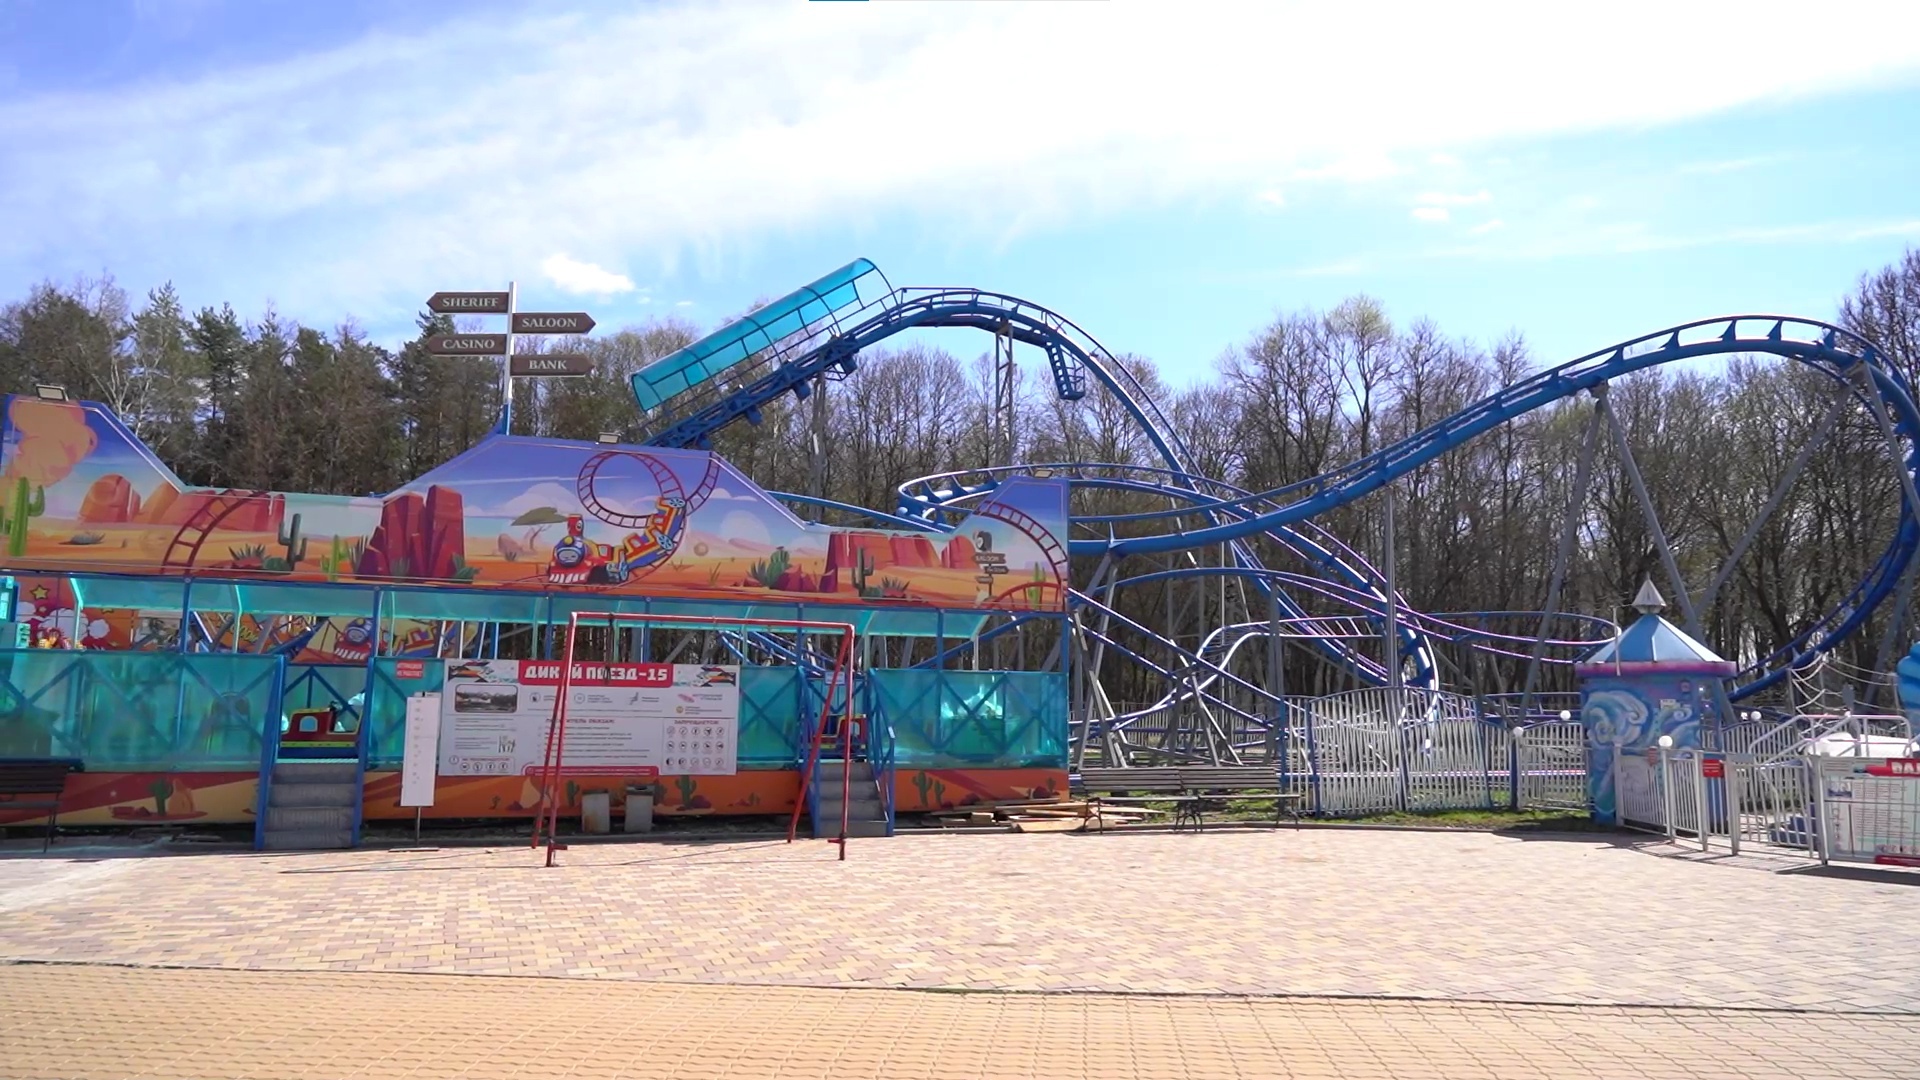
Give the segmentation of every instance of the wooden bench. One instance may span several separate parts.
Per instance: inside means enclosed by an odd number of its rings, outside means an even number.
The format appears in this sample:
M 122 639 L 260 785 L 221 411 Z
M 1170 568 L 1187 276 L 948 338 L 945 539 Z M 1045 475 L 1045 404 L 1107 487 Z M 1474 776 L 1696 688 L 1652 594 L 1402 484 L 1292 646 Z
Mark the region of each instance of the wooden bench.
M 67 776 L 71 772 L 81 771 L 81 763 L 71 759 L 22 758 L 0 758 L 0 810 L 34 809 L 48 811 L 48 821 L 43 846 L 43 853 L 48 850 L 55 834 L 59 806 Z M 35 795 L 42 797 L 35 799 L 26 798 Z
M 1170 802 L 1175 804 L 1175 828 L 1181 827 L 1187 820 L 1186 808 L 1191 799 L 1186 793 L 1176 768 L 1147 767 L 1143 768 L 1085 768 L 1078 776 L 1070 777 L 1070 789 L 1085 797 L 1096 813 L 1103 802 L 1121 805 L 1144 802 Z
M 1300 796 L 1282 789 L 1277 772 L 1267 767 L 1215 766 L 1116 768 L 1085 769 L 1071 786 L 1096 806 L 1102 802 L 1170 802 L 1174 804 L 1174 827 L 1204 828 L 1204 813 L 1209 807 L 1220 808 L 1231 798 L 1271 801 L 1275 808 L 1274 825 L 1279 825 L 1283 814 L 1290 815 L 1297 827 Z
M 1273 824 L 1278 828 L 1283 814 L 1290 816 L 1295 826 L 1299 825 L 1300 794 L 1283 789 L 1279 774 L 1272 767 L 1252 766 L 1191 766 L 1178 769 L 1183 789 L 1193 800 L 1192 818 L 1197 827 L 1203 827 L 1203 813 L 1209 807 L 1223 809 L 1226 802 L 1234 799 L 1272 802 L 1274 808 Z

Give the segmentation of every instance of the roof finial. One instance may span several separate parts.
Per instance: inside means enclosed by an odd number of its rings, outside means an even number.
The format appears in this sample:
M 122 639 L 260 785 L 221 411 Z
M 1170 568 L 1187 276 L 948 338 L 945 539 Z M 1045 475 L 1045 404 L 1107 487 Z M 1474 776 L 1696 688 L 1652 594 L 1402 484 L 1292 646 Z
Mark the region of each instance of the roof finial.
M 1649 577 L 1642 585 L 1633 602 L 1632 606 L 1641 613 L 1650 615 L 1659 613 L 1668 605 Z

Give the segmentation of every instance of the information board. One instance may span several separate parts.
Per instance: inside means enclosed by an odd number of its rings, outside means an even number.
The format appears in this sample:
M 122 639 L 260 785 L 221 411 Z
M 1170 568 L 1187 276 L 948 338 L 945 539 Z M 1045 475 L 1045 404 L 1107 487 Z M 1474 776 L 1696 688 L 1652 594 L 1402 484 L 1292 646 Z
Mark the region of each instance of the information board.
M 574 665 L 566 719 L 563 772 L 575 773 L 730 775 L 737 771 L 739 667 L 732 665 L 586 663 Z M 479 661 L 449 660 L 441 696 L 439 773 L 448 776 L 531 775 L 541 767 L 560 689 L 561 663 L 550 661 L 513 660 Z
M 1920 867 L 1920 759 L 1862 759 L 1824 758 L 1819 760 L 1820 814 L 1826 844 L 1825 853 L 1831 859 Z
M 434 805 L 436 772 L 441 730 L 440 693 L 421 693 L 408 697 L 406 709 L 399 806 L 405 807 L 427 807 Z

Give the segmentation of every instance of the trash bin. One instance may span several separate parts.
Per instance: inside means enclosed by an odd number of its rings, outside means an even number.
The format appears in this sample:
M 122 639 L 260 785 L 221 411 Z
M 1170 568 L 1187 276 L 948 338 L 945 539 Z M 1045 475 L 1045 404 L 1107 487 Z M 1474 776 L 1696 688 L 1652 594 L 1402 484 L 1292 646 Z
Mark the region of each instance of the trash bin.
M 603 835 L 609 833 L 611 812 L 610 793 L 603 791 L 584 792 L 581 800 L 582 814 L 582 831 L 588 834 Z
M 651 832 L 653 820 L 653 793 L 650 787 L 628 787 L 626 791 L 624 823 L 624 831 L 629 834 Z

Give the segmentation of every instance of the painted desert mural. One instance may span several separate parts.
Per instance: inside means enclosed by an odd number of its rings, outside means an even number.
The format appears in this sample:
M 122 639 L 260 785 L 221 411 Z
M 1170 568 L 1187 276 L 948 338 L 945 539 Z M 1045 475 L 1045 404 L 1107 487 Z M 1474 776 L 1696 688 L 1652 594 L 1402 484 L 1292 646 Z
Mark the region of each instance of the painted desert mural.
M 418 585 L 719 599 L 1040 611 L 1063 610 L 1066 587 L 1067 488 L 1060 479 L 1021 478 L 1008 482 L 949 533 L 843 529 L 804 521 L 719 457 L 707 453 L 497 435 L 391 494 L 363 498 L 187 487 L 102 405 L 7 397 L 0 449 L 0 566 L 11 573 L 95 573 Z M 353 620 L 332 620 L 313 649 L 329 649 L 350 636 Z M 424 625 L 396 631 L 433 637 L 442 630 Z M 144 628 L 128 625 L 129 640 Z

